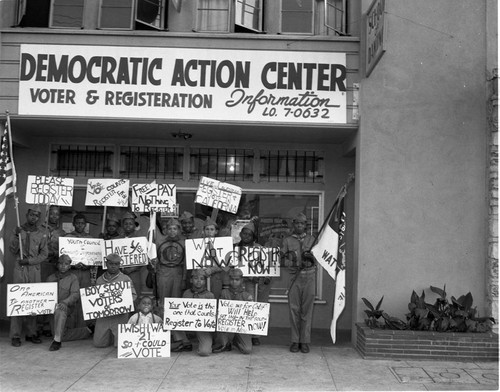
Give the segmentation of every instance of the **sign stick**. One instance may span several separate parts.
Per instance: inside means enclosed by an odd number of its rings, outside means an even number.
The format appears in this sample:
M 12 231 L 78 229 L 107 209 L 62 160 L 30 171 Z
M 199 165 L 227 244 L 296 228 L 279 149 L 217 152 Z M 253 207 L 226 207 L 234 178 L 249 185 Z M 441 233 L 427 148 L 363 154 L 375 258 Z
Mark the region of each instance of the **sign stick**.
M 104 208 L 102 224 L 101 232 L 102 232 L 104 236 L 105 233 L 105 228 L 107 213 L 107 207 L 105 204 Z
M 259 282 L 255 283 L 255 292 L 254 301 L 257 302 L 258 302 L 258 289 L 259 283 L 257 283 Z

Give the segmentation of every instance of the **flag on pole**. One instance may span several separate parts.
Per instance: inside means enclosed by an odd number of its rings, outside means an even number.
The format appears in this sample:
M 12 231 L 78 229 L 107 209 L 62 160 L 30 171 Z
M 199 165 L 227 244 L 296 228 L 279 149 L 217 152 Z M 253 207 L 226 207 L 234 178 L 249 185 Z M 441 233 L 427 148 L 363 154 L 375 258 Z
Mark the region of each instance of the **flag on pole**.
M 344 186 L 338 196 L 336 201 L 323 226 L 318 234 L 316 241 L 311 250 L 318 263 L 330 274 L 335 281 L 335 293 L 333 311 L 333 316 L 330 328 L 330 331 L 333 343 L 336 343 L 336 327 L 337 321 L 345 306 L 345 242 L 344 238 L 345 230 L 345 223 L 344 200 L 346 193 L 346 186 Z
M 9 124 L 7 120 L 4 133 L 1 138 L 0 149 L 0 277 L 4 276 L 4 262 L 5 258 L 4 249 L 4 239 L 6 204 L 7 197 L 14 192 L 15 178 L 10 150 L 10 143 L 9 139 L 10 135 Z

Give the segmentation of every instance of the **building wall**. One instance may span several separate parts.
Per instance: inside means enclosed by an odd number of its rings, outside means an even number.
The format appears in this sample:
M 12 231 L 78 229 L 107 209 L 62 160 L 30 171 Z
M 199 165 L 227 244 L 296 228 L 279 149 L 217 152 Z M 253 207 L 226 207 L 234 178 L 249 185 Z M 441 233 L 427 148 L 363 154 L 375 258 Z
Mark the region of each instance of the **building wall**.
M 487 255 L 487 165 L 488 134 L 485 103 L 486 61 L 485 1 L 436 1 L 386 0 L 386 52 L 369 77 L 361 81 L 360 131 L 358 135 L 356 173 L 357 188 L 356 213 L 357 225 L 355 239 L 358 247 L 355 251 L 358 261 L 355 272 L 357 307 L 353 312 L 359 322 L 364 318 L 361 296 L 377 302 L 384 295 L 382 308 L 391 315 L 404 319 L 412 289 L 419 294 L 425 289 L 428 302 L 434 302 L 434 295 L 428 290 L 430 285 L 446 288 L 449 298 L 471 292 L 480 315 L 486 316 L 485 289 L 485 262 Z M 364 13 L 371 2 L 365 1 L 362 8 Z

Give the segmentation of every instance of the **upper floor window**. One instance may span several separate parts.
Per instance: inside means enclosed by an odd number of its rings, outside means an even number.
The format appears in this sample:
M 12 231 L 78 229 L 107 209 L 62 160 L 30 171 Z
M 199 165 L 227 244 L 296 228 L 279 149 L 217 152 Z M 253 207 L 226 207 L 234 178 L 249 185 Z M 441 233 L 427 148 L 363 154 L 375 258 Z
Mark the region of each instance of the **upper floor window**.
M 201 32 L 231 32 L 262 31 L 262 0 L 238 0 L 234 1 L 228 0 L 197 0 L 196 31 Z
M 98 26 L 102 29 L 118 29 L 131 30 L 135 28 L 140 28 L 140 26 L 162 30 L 164 29 L 165 13 L 165 0 L 101 0 L 99 12 L 99 17 Z
M 346 4 L 347 0 L 281 0 L 281 33 L 300 34 L 331 35 L 346 35 Z
M 51 0 L 51 4 L 49 20 L 49 27 L 58 28 L 75 28 L 79 29 L 83 27 L 84 0 Z

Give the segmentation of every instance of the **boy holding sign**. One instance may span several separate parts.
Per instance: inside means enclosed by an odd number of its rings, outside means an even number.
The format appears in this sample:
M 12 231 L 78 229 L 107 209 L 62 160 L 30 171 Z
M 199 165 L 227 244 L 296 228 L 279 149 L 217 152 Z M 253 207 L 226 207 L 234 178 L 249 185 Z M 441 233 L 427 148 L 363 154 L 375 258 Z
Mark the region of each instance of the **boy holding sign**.
M 75 307 L 78 303 L 80 296 L 78 279 L 74 274 L 70 272 L 70 268 L 72 261 L 68 255 L 63 254 L 59 257 L 57 265 L 58 272 L 48 277 L 47 282 L 57 282 L 58 288 L 58 302 L 55 309 L 54 315 L 51 321 L 54 339 L 48 351 L 56 351 L 60 349 L 62 340 L 67 341 L 83 339 L 90 337 L 91 331 L 88 327 L 72 328 L 76 323 L 75 316 L 76 316 Z
M 182 298 L 216 299 L 213 293 L 207 290 L 207 275 L 205 270 L 201 269 L 192 270 L 190 281 L 191 283 L 191 288 L 185 291 Z M 196 334 L 199 344 L 197 352 L 199 356 L 209 356 L 212 351 L 212 344 L 213 340 L 211 332 L 201 331 L 197 331 Z M 176 337 L 181 340 L 181 344 L 170 351 L 174 352 L 192 351 L 192 345 L 184 332 L 176 332 Z
M 118 324 L 126 324 L 129 318 L 129 313 L 125 313 L 102 318 L 98 318 L 96 322 L 93 340 L 95 347 L 107 347 L 113 344 L 117 348 L 118 340 Z M 132 297 L 135 302 L 137 297 L 136 292 L 131 279 L 120 271 L 120 265 L 122 261 L 121 257 L 115 253 L 113 253 L 106 256 L 106 264 L 107 268 L 106 272 L 97 279 L 97 285 L 116 282 L 131 282 Z
M 229 271 L 229 282 L 230 287 L 222 290 L 220 299 L 242 301 L 253 301 L 252 295 L 246 292 L 243 286 L 243 272 L 238 268 L 231 268 Z M 212 353 L 219 353 L 225 351 L 231 351 L 232 347 L 232 341 L 242 354 L 250 354 L 252 350 L 252 346 L 251 335 L 247 334 L 231 333 L 221 333 L 218 335 L 221 342 L 219 345 L 213 348 Z
M 47 237 L 46 230 L 38 227 L 38 223 L 41 216 L 41 207 L 38 205 L 33 205 L 28 208 L 26 216 L 26 223 L 21 226 L 16 228 L 13 235 L 10 240 L 10 250 L 16 257 L 16 262 L 13 275 L 13 283 L 37 283 L 41 282 L 41 269 L 40 265 L 48 256 Z M 41 343 L 41 339 L 37 336 L 37 320 L 36 316 L 16 316 L 11 318 L 10 329 L 10 334 L 11 342 L 14 347 L 18 347 L 22 344 L 20 338 L 24 322 L 26 325 L 27 331 L 26 340 L 36 344 Z M 22 249 L 20 249 L 20 238 L 21 238 Z

